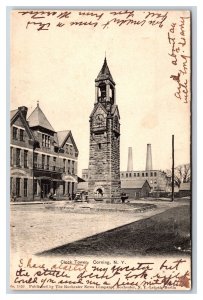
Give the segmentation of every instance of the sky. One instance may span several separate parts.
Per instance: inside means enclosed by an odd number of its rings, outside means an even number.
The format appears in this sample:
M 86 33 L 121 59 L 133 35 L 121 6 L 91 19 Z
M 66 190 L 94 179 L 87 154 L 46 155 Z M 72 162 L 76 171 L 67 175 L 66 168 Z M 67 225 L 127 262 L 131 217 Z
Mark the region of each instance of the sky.
M 169 77 L 179 69 L 172 64 L 171 47 L 168 40 L 171 24 L 176 23 L 176 41 L 180 35 L 181 12 L 169 12 L 163 27 L 151 26 L 120 26 L 113 24 L 106 29 L 101 26 L 64 26 L 60 28 L 54 25 L 55 19 L 51 19 L 51 27 L 47 30 L 37 31 L 35 25 L 30 25 L 26 30 L 26 25 L 30 18 L 13 12 L 11 20 L 10 63 L 10 110 L 23 105 L 28 106 L 28 116 L 36 106 L 38 101 L 41 108 L 56 131 L 71 129 L 79 151 L 78 169 L 81 176 L 81 170 L 88 167 L 89 151 L 89 119 L 95 100 L 95 80 L 102 66 L 106 54 L 107 62 L 116 85 L 116 101 L 121 115 L 121 148 L 120 153 L 121 161 L 120 170 L 127 170 L 127 163 L 128 147 L 133 147 L 133 164 L 134 170 L 145 170 L 147 143 L 152 144 L 152 153 L 153 169 L 171 169 L 171 135 L 175 134 L 175 166 L 190 162 L 190 104 L 173 96 L 177 89 L 177 83 Z M 189 55 L 189 34 L 187 40 L 186 54 Z M 143 12 L 138 12 L 137 17 L 142 18 Z M 39 19 L 31 20 L 39 23 Z M 75 19 L 77 15 L 75 11 Z

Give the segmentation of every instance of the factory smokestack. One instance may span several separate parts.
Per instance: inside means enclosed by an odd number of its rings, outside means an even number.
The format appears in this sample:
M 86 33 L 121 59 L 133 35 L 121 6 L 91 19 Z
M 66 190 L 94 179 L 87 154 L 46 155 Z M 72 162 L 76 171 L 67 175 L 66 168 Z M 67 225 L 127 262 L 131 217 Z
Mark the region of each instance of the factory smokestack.
M 128 158 L 127 171 L 133 171 L 133 164 L 132 151 L 132 147 L 128 147 Z
M 152 170 L 152 157 L 151 148 L 151 144 L 147 144 L 147 148 L 146 161 L 146 171 Z

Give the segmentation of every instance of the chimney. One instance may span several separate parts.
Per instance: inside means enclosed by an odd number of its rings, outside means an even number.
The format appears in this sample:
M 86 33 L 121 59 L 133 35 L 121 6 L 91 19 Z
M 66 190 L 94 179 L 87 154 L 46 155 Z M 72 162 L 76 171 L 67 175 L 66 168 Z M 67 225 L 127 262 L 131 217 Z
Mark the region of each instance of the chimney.
M 22 114 L 25 119 L 26 120 L 28 108 L 25 106 L 20 106 L 19 108 L 18 106 L 18 110 L 20 110 Z
M 132 151 L 132 147 L 128 147 L 128 160 L 127 171 L 133 171 L 133 164 Z
M 146 171 L 152 170 L 152 157 L 151 148 L 151 144 L 147 144 L 147 148 L 146 161 Z

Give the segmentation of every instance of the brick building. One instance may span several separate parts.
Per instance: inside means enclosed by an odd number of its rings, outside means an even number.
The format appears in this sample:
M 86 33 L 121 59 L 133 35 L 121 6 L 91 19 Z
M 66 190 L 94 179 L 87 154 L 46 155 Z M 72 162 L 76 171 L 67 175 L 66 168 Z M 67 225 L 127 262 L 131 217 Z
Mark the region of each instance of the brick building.
M 56 199 L 73 197 L 77 189 L 77 172 L 78 150 L 70 130 L 56 132 L 42 111 L 38 103 L 37 106 L 27 119 L 27 107 L 23 106 L 11 111 L 11 115 L 10 124 L 11 128 L 10 133 L 10 190 L 11 198 L 17 201 L 30 201 L 44 199 L 48 198 L 53 195 Z
M 98 200 L 106 202 L 114 202 L 120 200 L 120 121 L 120 117 L 118 107 L 116 104 L 115 84 L 107 64 L 106 57 L 103 64 L 103 65 L 95 81 L 95 102 L 90 118 L 90 149 L 89 156 L 88 179 L 88 198 L 94 200 Z
M 159 191 L 168 192 L 171 190 L 170 185 L 171 180 L 170 179 L 166 174 L 166 173 L 160 170 L 146 170 L 138 171 L 134 170 L 136 171 L 121 171 L 120 175 L 121 181 L 127 181 L 126 180 L 134 182 L 138 181 L 139 183 L 140 179 L 145 180 L 147 180 L 151 188 L 151 191 Z

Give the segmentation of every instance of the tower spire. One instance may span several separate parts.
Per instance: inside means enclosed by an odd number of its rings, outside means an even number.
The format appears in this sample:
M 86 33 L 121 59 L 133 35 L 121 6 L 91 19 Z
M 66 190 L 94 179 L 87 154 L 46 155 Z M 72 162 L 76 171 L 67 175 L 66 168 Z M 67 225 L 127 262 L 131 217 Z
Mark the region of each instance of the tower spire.
M 105 56 L 103 65 L 95 81 L 109 80 L 115 85 L 115 83 L 112 76 L 108 66 L 106 57 L 106 53 L 105 51 Z

